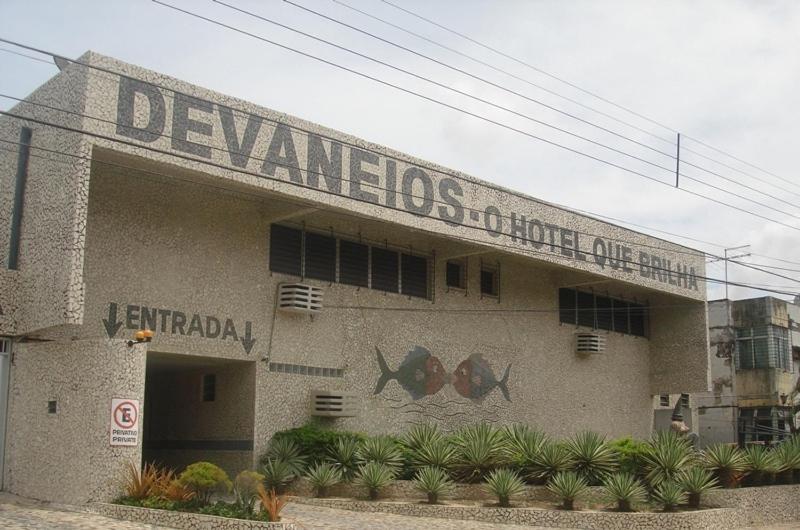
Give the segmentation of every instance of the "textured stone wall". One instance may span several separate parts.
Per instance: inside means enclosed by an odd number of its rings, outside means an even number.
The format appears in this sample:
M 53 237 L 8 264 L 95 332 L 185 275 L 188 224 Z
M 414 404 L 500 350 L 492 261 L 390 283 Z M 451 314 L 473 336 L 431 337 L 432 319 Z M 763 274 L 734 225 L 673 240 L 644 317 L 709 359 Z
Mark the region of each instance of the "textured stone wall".
M 109 441 L 111 397 L 119 397 L 143 400 L 144 380 L 144 350 L 142 346 L 129 347 L 120 340 L 82 340 L 73 342 L 29 343 L 16 344 L 9 396 L 9 428 L 7 433 L 5 486 L 9 492 L 32 498 L 78 504 L 93 500 L 114 498 L 120 493 L 120 483 L 126 461 L 138 463 L 141 457 L 141 447 L 111 447 Z M 48 403 L 51 399 L 57 401 L 57 413 L 48 414 Z
M 719 490 L 710 492 L 704 496 L 703 503 L 709 506 L 725 508 L 734 508 L 740 511 L 746 525 L 757 525 L 784 522 L 800 521 L 800 485 L 784 485 L 782 486 L 752 487 L 729 490 Z
M 130 521 L 140 522 L 158 527 L 192 530 L 295 530 L 296 524 L 283 522 L 273 523 L 237 519 L 190 513 L 151 509 L 111 504 L 95 503 L 89 507 L 94 512 L 109 517 Z

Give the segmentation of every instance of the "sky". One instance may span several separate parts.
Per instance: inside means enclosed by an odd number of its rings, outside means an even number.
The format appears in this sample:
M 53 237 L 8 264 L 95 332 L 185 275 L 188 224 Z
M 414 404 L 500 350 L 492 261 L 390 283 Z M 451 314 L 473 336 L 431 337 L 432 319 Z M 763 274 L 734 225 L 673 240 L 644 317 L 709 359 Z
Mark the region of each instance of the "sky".
M 296 3 L 493 82 L 498 88 L 320 17 L 281 0 L 226 0 L 222 1 L 511 109 L 515 115 L 207 0 L 163 0 L 177 6 L 382 79 L 645 175 L 640 176 L 528 137 L 238 33 L 193 18 L 147 0 L 0 0 L 0 36 L 70 57 L 92 50 L 352 134 L 554 203 L 633 224 L 632 228 L 718 255 L 726 248 L 749 245 L 742 261 L 790 270 L 769 269 L 783 278 L 730 264 L 729 281 L 772 287 L 790 293 L 800 293 L 800 178 L 794 158 L 800 138 L 800 3 L 793 1 L 719 1 L 444 0 L 440 1 L 392 0 L 402 7 L 503 53 L 499 54 L 379 0 L 291 0 Z M 0 51 L 0 92 L 21 98 L 57 72 L 54 66 Z M 676 130 L 681 133 L 682 189 L 674 188 Z M 762 291 L 730 286 L 729 296 L 734 299 L 770 295 Z M 351 6 L 430 39 L 424 40 L 354 11 Z M 724 279 L 724 267 L 720 261 L 708 265 L 707 276 Z M 553 129 L 553 125 L 618 150 L 624 155 Z M 724 286 L 709 283 L 709 300 L 725 297 Z M 0 49 L 28 52 L 0 43 Z M 0 109 L 14 104 L 0 97 Z M 735 206 L 739 211 L 716 203 L 708 198 Z

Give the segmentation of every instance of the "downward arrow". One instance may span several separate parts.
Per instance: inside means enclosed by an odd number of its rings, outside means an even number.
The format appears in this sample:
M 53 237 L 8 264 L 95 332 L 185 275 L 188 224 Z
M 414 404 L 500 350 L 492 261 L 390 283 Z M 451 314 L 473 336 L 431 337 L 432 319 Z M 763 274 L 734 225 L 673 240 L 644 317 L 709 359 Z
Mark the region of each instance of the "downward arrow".
M 245 326 L 245 333 L 241 340 L 244 349 L 247 354 L 250 354 L 252 348 L 256 341 L 257 340 L 251 337 L 251 322 L 246 321 Z
M 109 305 L 109 310 L 108 319 L 103 319 L 102 321 L 104 325 L 107 332 L 109 338 L 113 338 L 123 324 L 123 322 L 117 322 L 117 304 L 112 302 Z

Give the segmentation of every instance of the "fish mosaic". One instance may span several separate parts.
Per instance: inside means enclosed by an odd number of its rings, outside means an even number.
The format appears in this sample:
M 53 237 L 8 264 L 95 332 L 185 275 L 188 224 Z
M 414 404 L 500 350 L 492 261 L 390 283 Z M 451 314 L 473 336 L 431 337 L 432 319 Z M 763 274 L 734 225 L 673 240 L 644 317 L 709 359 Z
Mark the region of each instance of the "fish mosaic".
M 481 400 L 495 389 L 499 389 L 505 399 L 511 401 L 507 384 L 509 379 L 511 364 L 508 365 L 502 378 L 498 380 L 490 366 L 481 354 L 473 354 L 459 364 L 452 374 L 446 372 L 440 360 L 423 347 L 415 346 L 405 357 L 396 370 L 391 370 L 380 350 L 376 347 L 377 359 L 381 374 L 376 385 L 374 394 L 380 394 L 388 382 L 394 380 L 415 400 L 438 393 L 447 384 L 451 384 L 459 395 L 475 401 Z

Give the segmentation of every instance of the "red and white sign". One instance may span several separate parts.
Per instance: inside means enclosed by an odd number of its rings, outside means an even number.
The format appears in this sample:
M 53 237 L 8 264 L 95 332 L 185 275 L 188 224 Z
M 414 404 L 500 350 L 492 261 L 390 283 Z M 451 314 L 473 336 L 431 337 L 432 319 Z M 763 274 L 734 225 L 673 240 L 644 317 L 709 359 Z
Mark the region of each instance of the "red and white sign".
M 139 431 L 139 418 L 140 414 L 139 401 L 134 399 L 113 398 L 111 404 L 110 439 L 110 445 L 115 446 L 134 446 L 138 445 Z

